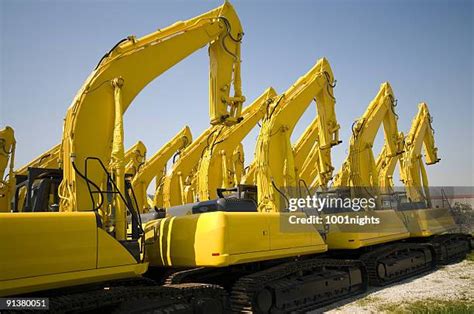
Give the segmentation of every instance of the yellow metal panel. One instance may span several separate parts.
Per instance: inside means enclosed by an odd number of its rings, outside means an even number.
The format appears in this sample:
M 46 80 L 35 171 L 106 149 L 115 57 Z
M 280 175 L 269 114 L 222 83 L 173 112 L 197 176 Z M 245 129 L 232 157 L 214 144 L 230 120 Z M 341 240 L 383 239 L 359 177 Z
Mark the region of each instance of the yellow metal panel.
M 0 297 L 34 292 L 39 291 L 64 287 L 95 283 L 99 282 L 125 278 L 136 277 L 146 272 L 148 267 L 148 263 L 138 264 L 81 271 L 60 273 L 41 276 L 23 278 L 10 280 L 0 281 Z
M 98 251 L 97 268 L 112 267 L 124 265 L 136 264 L 137 263 L 133 256 L 116 240 L 106 232 L 101 229 L 97 229 Z
M 226 254 L 238 254 L 270 250 L 269 221 L 270 216 L 257 213 L 226 213 L 225 216 L 227 217 L 226 221 L 228 241 L 225 242 L 228 245 Z
M 269 213 L 268 216 L 271 238 L 270 249 L 273 250 L 302 247 L 318 244 L 324 244 L 323 240 L 317 230 L 313 225 L 305 225 L 301 224 L 291 227 L 290 226 L 282 228 L 281 223 L 283 221 L 288 221 L 289 216 L 307 217 L 305 213 Z M 321 252 L 326 251 L 325 244 Z
M 0 215 L 0 265 L 0 286 L 2 286 L 1 281 L 14 279 L 90 269 L 96 268 L 97 248 L 97 228 L 95 214 L 90 212 L 73 212 L 69 213 L 5 213 Z
M 398 216 L 396 211 L 392 210 L 381 210 L 377 211 L 363 212 L 358 213 L 354 212 L 350 212 L 331 215 L 336 215 L 349 216 L 349 218 L 354 218 L 357 216 L 364 217 L 365 215 L 379 219 L 380 224 L 368 224 L 364 225 L 352 224 L 331 224 L 326 241 L 329 249 L 356 249 L 368 246 L 389 242 L 409 238 L 409 234 L 403 222 Z
M 145 227 L 146 237 L 146 254 L 151 266 L 172 266 L 176 267 L 197 266 L 209 266 L 219 267 L 248 262 L 254 262 L 285 257 L 318 253 L 326 251 L 327 247 L 317 232 L 313 229 L 309 228 L 307 233 L 295 234 L 283 232 L 280 228 L 280 216 L 276 213 L 269 214 L 257 212 L 253 213 L 244 213 L 215 212 L 209 213 L 166 218 L 149 222 Z
M 456 224 L 448 209 L 438 208 L 432 208 L 428 209 L 424 209 L 400 211 L 397 213 L 405 223 L 409 232 L 411 237 L 427 237 L 436 234 L 440 234 L 449 232 L 453 232 L 456 228 Z

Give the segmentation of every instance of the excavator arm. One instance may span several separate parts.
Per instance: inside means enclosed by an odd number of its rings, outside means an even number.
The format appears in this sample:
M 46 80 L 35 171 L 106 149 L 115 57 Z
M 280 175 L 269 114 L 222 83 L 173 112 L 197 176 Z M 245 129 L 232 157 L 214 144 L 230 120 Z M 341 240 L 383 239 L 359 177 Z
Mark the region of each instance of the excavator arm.
M 278 212 L 284 209 L 280 205 L 280 199 L 283 189 L 297 187 L 297 178 L 294 160 L 294 154 L 290 140 L 294 127 L 311 102 L 315 99 L 318 113 L 320 153 L 330 156 L 330 148 L 339 143 L 338 132 L 339 128 L 335 113 L 335 99 L 332 91 L 334 82 L 333 73 L 327 60 L 323 58 L 319 60 L 313 68 L 296 82 L 283 94 L 275 98 L 263 119 L 262 126 L 257 140 L 255 158 L 256 168 L 255 172 L 258 192 L 259 211 L 268 212 Z
M 138 141 L 125 152 L 124 160 L 125 166 L 125 175 L 134 177 L 138 172 L 146 161 L 146 155 L 147 149 L 143 142 Z
M 11 208 L 11 200 L 14 189 L 15 181 L 14 165 L 16 142 L 13 128 L 7 126 L 0 130 L 0 211 L 10 212 Z M 5 177 L 5 172 L 8 167 L 8 177 Z
M 209 45 L 210 65 L 210 115 L 212 124 L 233 124 L 238 122 L 243 101 L 240 84 L 240 44 L 243 33 L 241 25 L 237 15 L 230 3 L 226 4 L 199 16 L 183 22 L 179 22 L 138 39 L 131 36 L 117 44 L 99 63 L 97 67 L 88 78 L 74 99 L 66 115 L 62 143 L 62 149 L 64 169 L 60 192 L 61 201 L 60 209 L 64 211 L 88 210 L 106 206 L 103 195 L 107 188 L 108 175 L 105 170 L 108 169 L 117 184 L 117 188 L 123 195 L 124 183 L 124 171 L 123 126 L 122 115 L 139 92 L 154 79 L 203 46 Z M 117 228 L 124 230 L 125 212 L 117 200 Z M 92 187 L 99 192 L 93 196 L 90 192 Z M 124 238 L 121 230 L 117 238 Z M 234 96 L 229 95 L 233 86 Z
M 426 165 L 431 165 L 440 161 L 437 153 L 438 149 L 435 145 L 434 135 L 434 131 L 432 127 L 432 119 L 426 103 L 420 103 L 418 107 L 418 112 L 412 123 L 411 129 L 406 138 L 405 143 L 405 150 L 401 158 L 401 179 L 405 186 L 408 198 L 414 202 L 426 201 L 430 204 L 430 198 L 428 186 L 428 180 L 425 169 L 423 164 L 421 151 L 423 147 L 425 154 Z
M 399 155 L 402 151 L 402 144 L 400 141 L 397 124 L 397 117 L 394 110 L 395 104 L 395 99 L 390 83 L 386 82 L 381 85 L 379 92 L 369 105 L 364 114 L 353 126 L 348 155 L 341 168 L 334 179 L 333 185 L 336 187 L 347 187 L 366 188 L 378 186 L 378 175 L 372 149 L 376 135 L 381 125 L 383 125 L 387 156 L 394 156 Z
M 233 181 L 237 184 L 240 182 L 245 173 L 245 161 L 244 148 L 242 143 L 239 143 L 232 153 L 232 170 Z
M 269 100 L 277 94 L 272 88 L 268 88 L 265 92 L 260 95 L 252 104 L 246 107 L 242 114 L 242 122 L 229 127 L 223 126 L 210 136 L 209 144 L 203 152 L 198 167 L 196 174 L 197 182 L 197 195 L 200 201 L 208 200 L 217 198 L 217 188 L 232 188 L 239 183 L 234 180 L 233 171 L 232 155 L 234 151 L 245 137 L 263 117 L 269 104 Z
M 378 174 L 379 182 L 379 186 L 381 190 L 388 192 L 392 189 L 394 185 L 393 178 L 393 174 L 395 170 L 398 161 L 401 156 L 400 154 L 394 156 L 389 154 L 389 149 L 387 144 L 384 144 L 382 150 L 377 158 L 376 163 L 376 169 Z M 399 137 L 398 141 L 403 145 L 404 141 L 404 136 L 403 132 L 399 132 Z
M 208 144 L 208 140 L 210 135 L 221 127 L 217 125 L 211 125 L 195 140 L 191 144 L 181 151 L 179 159 L 175 161 L 169 173 L 164 179 L 162 195 L 159 194 L 160 190 L 156 190 L 153 202 L 158 207 L 161 197 L 163 200 L 163 207 L 168 208 L 173 206 L 185 204 L 193 201 L 189 189 L 190 185 L 203 151 Z
M 319 116 L 317 116 L 307 128 L 295 145 L 294 149 L 295 153 L 295 163 L 298 170 L 299 188 L 304 187 L 307 191 L 309 193 L 316 188 L 322 187 L 326 188 L 332 177 L 332 171 L 334 170 L 329 154 L 322 154 L 319 145 L 318 136 L 319 138 Z
M 192 142 L 192 136 L 191 131 L 188 126 L 186 126 L 167 143 L 156 152 L 141 168 L 133 179 L 131 184 L 137 203 L 137 207 L 140 212 L 147 212 L 149 209 L 147 201 L 147 189 L 152 180 L 157 176 L 155 175 L 164 169 L 168 160 L 178 151 L 182 150 Z
M 300 171 L 302 165 L 307 157 L 310 153 L 312 148 L 318 139 L 318 126 L 319 122 L 317 116 L 316 116 L 306 128 L 300 136 L 296 142 L 293 147 L 294 153 L 294 157 L 296 168 Z
M 15 171 L 16 175 L 27 175 L 28 171 L 28 168 L 39 168 L 58 169 L 60 168 L 61 146 L 62 145 L 58 144 L 53 147 L 36 158 L 27 164 L 20 168 Z

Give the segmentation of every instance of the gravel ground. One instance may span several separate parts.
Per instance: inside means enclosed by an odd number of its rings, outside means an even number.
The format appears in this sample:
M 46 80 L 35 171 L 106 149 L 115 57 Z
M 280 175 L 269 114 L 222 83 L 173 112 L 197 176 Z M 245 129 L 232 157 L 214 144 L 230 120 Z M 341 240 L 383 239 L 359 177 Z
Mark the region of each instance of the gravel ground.
M 334 314 L 349 313 L 387 313 L 394 312 L 389 308 L 403 309 L 404 305 L 419 301 L 423 301 L 448 302 L 456 301 L 472 305 L 474 304 L 474 261 L 463 260 L 464 261 L 437 269 L 436 271 L 416 277 L 410 278 L 404 281 L 382 288 L 370 288 L 366 294 L 345 300 L 311 313 L 320 313 L 322 312 Z

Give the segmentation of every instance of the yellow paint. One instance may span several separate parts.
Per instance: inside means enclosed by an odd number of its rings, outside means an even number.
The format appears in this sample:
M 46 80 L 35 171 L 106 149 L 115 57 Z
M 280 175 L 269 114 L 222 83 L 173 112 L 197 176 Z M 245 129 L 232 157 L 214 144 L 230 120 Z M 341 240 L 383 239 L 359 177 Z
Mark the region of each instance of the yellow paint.
M 171 266 L 175 267 L 188 266 L 198 266 L 221 267 L 230 265 L 274 259 L 292 256 L 320 253 L 326 251 L 327 247 L 319 234 L 311 227 L 300 228 L 298 232 L 289 232 L 280 229 L 281 219 L 286 219 L 278 213 L 213 212 L 204 214 L 173 217 L 152 221 L 145 225 L 146 259 L 153 266 Z
M 0 215 L 0 239 L 9 239 L 0 242 L 0 295 L 6 295 L 23 293 L 72 285 L 130 276 L 137 276 L 146 271 L 146 265 L 138 264 L 123 246 L 97 226 L 96 214 L 92 212 L 82 212 L 56 213 L 38 212 L 36 213 L 5 213 Z

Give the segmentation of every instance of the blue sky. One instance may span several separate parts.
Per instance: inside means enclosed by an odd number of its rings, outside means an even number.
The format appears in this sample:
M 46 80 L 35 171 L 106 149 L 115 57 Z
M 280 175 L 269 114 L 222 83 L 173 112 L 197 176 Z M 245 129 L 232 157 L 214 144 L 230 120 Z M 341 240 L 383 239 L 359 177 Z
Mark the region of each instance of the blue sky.
M 427 102 L 432 113 L 441 163 L 427 168 L 431 185 L 473 185 L 473 29 L 473 1 L 288 1 L 233 1 L 245 31 L 242 53 L 243 88 L 248 104 L 270 85 L 282 93 L 321 57 L 328 57 L 338 83 L 335 90 L 337 116 L 342 128 L 340 137 L 344 142 L 334 149 L 334 165 L 338 168 L 346 155 L 352 122 L 361 115 L 384 81 L 390 81 L 398 101 L 399 129 L 407 133 L 420 101 Z M 60 141 L 64 115 L 74 95 L 105 52 L 121 39 L 132 34 L 141 36 L 180 20 L 188 19 L 220 5 L 221 1 L 23 1 L 1 0 L 1 50 L 0 126 L 9 125 L 15 128 L 17 141 L 17 166 L 21 166 Z M 140 139 L 147 145 L 149 157 L 187 123 L 196 138 L 208 125 L 208 58 L 206 49 L 202 49 L 154 81 L 136 99 L 125 115 L 126 148 Z M 247 162 L 251 162 L 258 130 L 254 130 L 244 142 Z M 295 129 L 294 141 L 316 113 L 313 104 Z M 377 153 L 383 143 L 380 133 L 374 148 Z

